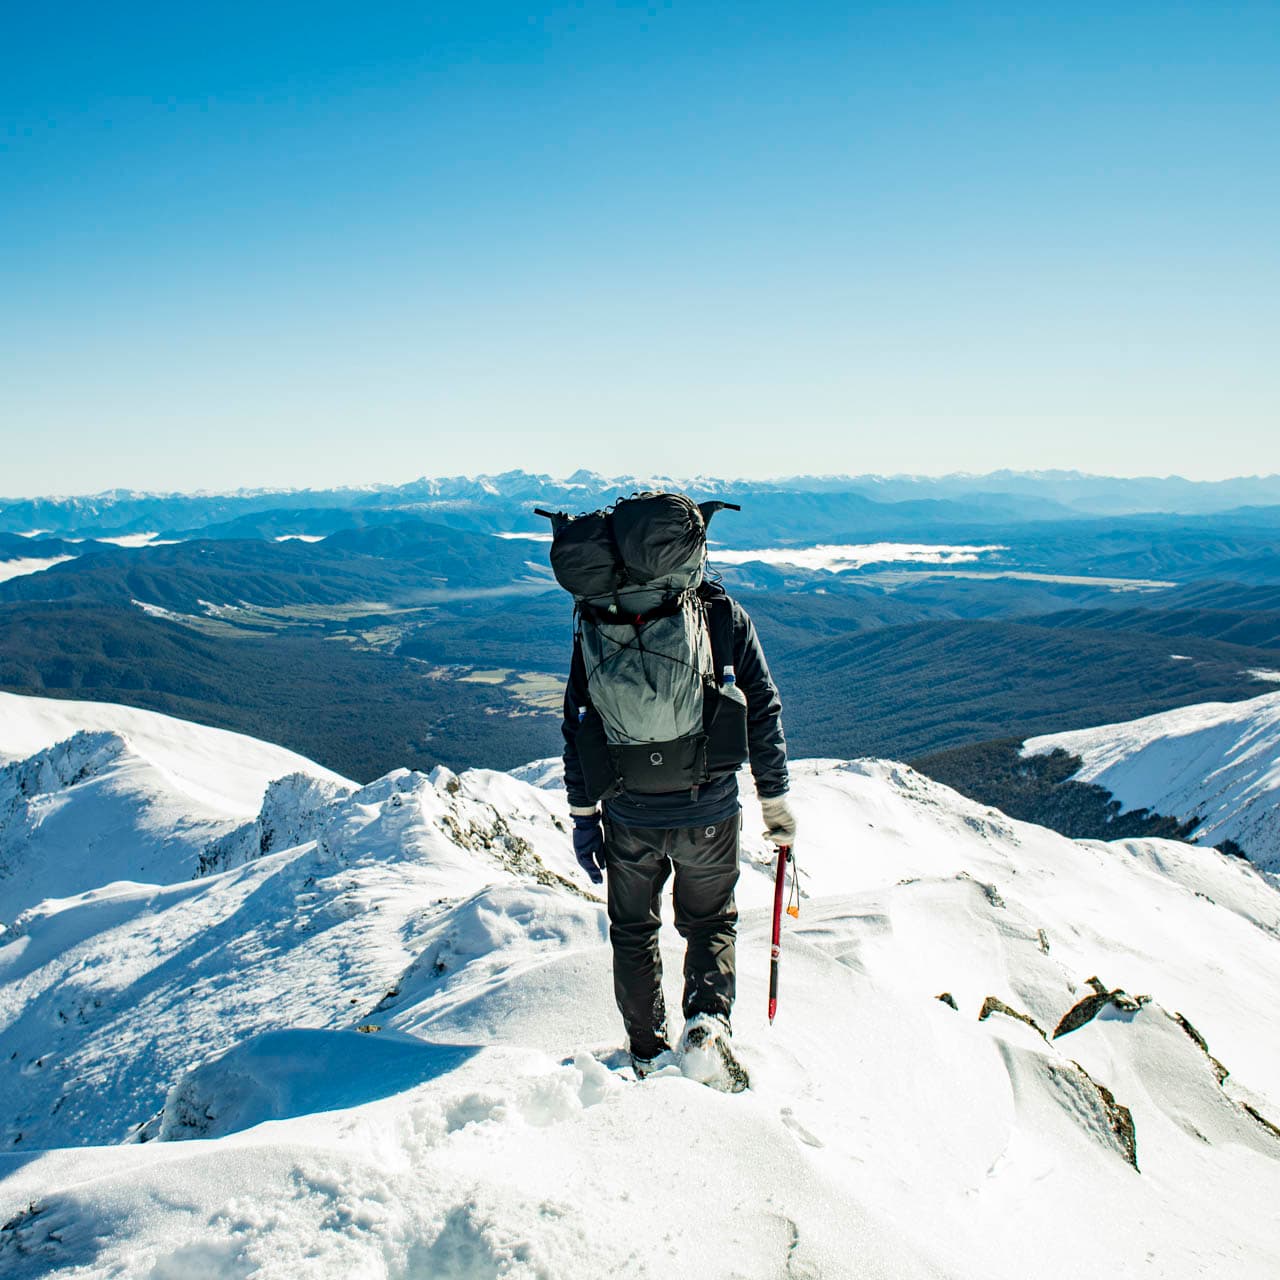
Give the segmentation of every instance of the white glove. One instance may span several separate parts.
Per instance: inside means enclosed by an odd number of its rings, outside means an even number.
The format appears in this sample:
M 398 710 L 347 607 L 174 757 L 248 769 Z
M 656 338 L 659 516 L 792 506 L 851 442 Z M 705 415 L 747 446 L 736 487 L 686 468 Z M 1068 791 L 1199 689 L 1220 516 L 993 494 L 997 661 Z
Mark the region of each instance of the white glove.
M 766 826 L 765 837 L 776 846 L 790 846 L 795 842 L 797 824 L 785 794 L 780 796 L 764 798 L 760 800 L 762 812 Z

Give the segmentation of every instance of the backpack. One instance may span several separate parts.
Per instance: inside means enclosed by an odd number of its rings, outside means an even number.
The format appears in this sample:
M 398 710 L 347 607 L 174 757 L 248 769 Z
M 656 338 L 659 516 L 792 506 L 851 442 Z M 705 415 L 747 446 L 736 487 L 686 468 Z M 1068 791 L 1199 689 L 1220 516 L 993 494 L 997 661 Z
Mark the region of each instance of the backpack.
M 575 600 L 575 632 L 583 659 L 588 691 L 587 705 L 579 708 L 579 726 L 575 741 L 589 797 L 594 801 L 620 792 L 655 793 L 697 789 L 714 775 L 735 770 L 748 756 L 745 699 L 732 683 L 724 686 L 714 669 L 705 605 L 697 592 L 706 568 L 706 524 L 717 509 L 740 507 L 720 501 L 696 503 L 681 493 L 645 492 L 617 501 L 612 507 L 574 517 L 537 509 L 552 522 L 551 566 L 558 582 Z

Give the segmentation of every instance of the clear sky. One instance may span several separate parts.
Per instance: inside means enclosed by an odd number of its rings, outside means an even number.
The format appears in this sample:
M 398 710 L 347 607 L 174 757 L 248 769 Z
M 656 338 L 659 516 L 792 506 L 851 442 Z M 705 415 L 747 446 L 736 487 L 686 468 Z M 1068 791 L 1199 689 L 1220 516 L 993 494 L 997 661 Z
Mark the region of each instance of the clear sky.
M 405 480 L 417 475 L 525 469 L 766 475 L 1045 467 L 1209 477 L 1280 471 L 1280 4 L 1269 3 L 707 3 L 606 5 L 235 3 L 9 5 L 0 42 L 0 494 Z

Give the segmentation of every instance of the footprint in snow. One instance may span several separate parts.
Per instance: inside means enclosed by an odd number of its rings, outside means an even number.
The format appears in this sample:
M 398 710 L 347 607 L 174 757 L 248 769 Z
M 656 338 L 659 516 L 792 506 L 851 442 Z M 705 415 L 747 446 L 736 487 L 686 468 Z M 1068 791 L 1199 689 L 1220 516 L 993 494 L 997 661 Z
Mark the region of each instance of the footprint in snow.
M 782 1122 L 798 1139 L 806 1144 L 816 1148 L 823 1148 L 825 1144 L 800 1123 L 795 1117 L 791 1107 L 786 1106 L 781 1109 L 780 1115 Z

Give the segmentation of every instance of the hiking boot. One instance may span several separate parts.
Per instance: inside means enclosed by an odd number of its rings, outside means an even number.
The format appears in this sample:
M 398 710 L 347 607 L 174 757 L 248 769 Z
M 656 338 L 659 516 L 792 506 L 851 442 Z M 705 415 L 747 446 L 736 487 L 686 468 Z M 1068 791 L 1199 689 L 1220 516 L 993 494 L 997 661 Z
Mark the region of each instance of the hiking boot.
M 642 1080 L 651 1075 L 658 1074 L 672 1068 L 679 1072 L 679 1064 L 676 1056 L 669 1047 L 665 1047 L 651 1057 L 646 1058 L 631 1053 L 631 1063 L 638 1080 Z
M 749 1075 L 733 1052 L 731 1027 L 728 1017 L 721 1014 L 698 1013 L 691 1016 L 686 1023 L 678 1051 L 682 1073 L 689 1078 L 725 1092 L 740 1092 L 749 1087 Z

